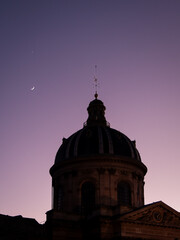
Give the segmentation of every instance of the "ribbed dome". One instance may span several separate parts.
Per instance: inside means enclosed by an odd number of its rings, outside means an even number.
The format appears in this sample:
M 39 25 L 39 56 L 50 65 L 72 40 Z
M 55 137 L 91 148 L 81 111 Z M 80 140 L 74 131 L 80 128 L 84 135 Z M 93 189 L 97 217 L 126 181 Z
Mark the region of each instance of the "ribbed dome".
M 63 139 L 63 142 L 56 155 L 55 163 L 59 163 L 59 162 L 70 158 L 83 157 L 88 157 L 94 155 L 103 155 L 101 154 L 108 155 L 113 155 L 129 157 L 136 160 L 141 161 L 140 156 L 135 146 L 135 142 L 130 140 L 129 138 L 122 133 L 116 130 L 106 126 L 87 126 L 72 135 L 67 139 Z
M 70 158 L 85 157 L 95 156 L 100 155 L 110 155 L 127 157 L 131 158 L 135 160 L 141 161 L 140 156 L 135 146 L 135 141 L 132 141 L 126 136 L 122 133 L 114 129 L 110 128 L 105 118 L 105 107 L 102 101 L 97 99 L 97 94 L 94 100 L 90 103 L 87 109 L 89 115 L 87 121 L 82 129 L 73 134 L 67 139 L 64 138 L 62 144 L 57 152 L 55 160 L 55 164 Z

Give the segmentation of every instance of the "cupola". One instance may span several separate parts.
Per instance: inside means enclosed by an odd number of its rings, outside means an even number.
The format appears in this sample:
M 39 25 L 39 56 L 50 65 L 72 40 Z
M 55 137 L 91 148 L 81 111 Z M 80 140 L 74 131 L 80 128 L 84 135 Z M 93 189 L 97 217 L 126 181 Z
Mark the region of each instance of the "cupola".
M 74 162 L 79 157 L 85 157 L 101 155 L 109 155 L 120 156 L 130 158 L 134 161 L 141 161 L 140 154 L 136 148 L 135 141 L 131 141 L 126 135 L 119 131 L 109 127 L 111 126 L 106 120 L 105 116 L 105 112 L 106 108 L 101 100 L 97 99 L 97 94 L 95 94 L 95 99 L 89 103 L 89 105 L 87 109 L 88 113 L 88 120 L 84 123 L 84 127 L 78 131 L 74 133 L 69 137 L 67 139 L 63 138 L 63 142 L 58 151 L 55 160 L 55 164 L 59 163 L 59 162 L 74 158 Z

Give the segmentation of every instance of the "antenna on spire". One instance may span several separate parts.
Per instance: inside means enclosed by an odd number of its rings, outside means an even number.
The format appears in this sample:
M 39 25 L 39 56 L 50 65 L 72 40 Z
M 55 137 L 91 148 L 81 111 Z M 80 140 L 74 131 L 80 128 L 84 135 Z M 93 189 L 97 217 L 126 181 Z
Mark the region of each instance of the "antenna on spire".
M 97 90 L 99 86 L 99 85 L 97 77 L 97 65 L 95 65 L 95 70 L 94 81 L 95 93 L 94 97 L 95 95 L 95 99 L 97 99 L 98 95 L 98 91 Z

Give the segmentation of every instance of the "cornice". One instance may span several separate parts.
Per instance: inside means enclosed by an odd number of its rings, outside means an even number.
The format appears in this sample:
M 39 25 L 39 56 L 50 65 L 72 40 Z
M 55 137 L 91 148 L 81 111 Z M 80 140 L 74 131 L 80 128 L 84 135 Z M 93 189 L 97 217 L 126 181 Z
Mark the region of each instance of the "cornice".
M 143 171 L 144 175 L 145 175 L 147 171 L 147 167 L 141 162 L 131 158 L 122 156 L 117 156 L 111 155 L 113 156 L 105 155 L 101 156 L 97 155 L 98 156 L 87 156 L 83 157 L 71 158 L 65 160 L 57 164 L 57 163 L 52 166 L 50 170 L 51 177 L 58 169 L 62 168 L 61 169 L 69 166 L 74 167 L 79 164 L 86 163 L 86 164 L 88 163 L 92 164 L 92 162 L 95 167 L 99 167 L 99 164 L 103 163 L 122 164 L 134 166 L 138 167 Z

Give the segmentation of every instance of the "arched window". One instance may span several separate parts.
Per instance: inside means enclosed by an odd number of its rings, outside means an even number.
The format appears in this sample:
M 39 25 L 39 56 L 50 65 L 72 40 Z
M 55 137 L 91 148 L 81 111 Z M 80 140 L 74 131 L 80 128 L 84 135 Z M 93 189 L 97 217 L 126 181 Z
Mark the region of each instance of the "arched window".
M 86 183 L 83 183 L 81 190 L 81 210 L 82 214 L 87 216 L 87 215 L 91 214 L 93 210 L 95 207 L 95 185 L 93 183 L 89 182 L 84 182 Z
M 57 209 L 58 211 L 62 211 L 63 205 L 63 191 L 61 186 L 58 187 L 57 196 Z
M 120 182 L 117 187 L 117 194 L 118 204 L 131 205 L 131 189 L 129 184 L 125 182 Z

